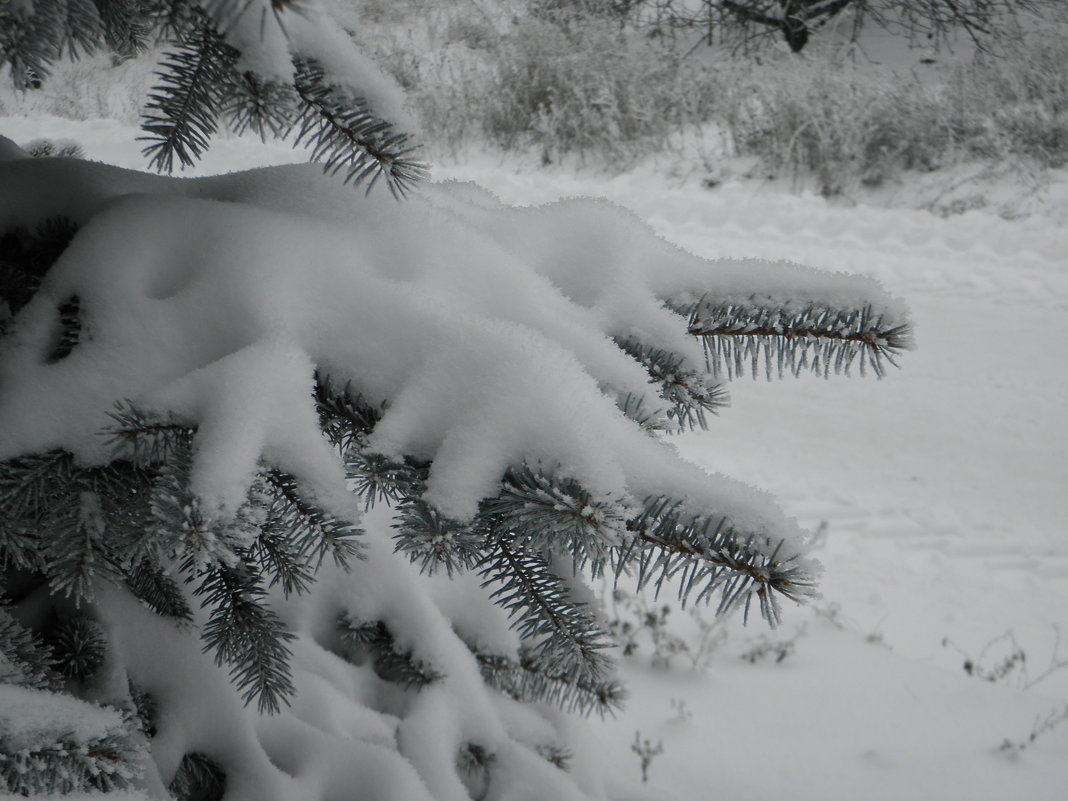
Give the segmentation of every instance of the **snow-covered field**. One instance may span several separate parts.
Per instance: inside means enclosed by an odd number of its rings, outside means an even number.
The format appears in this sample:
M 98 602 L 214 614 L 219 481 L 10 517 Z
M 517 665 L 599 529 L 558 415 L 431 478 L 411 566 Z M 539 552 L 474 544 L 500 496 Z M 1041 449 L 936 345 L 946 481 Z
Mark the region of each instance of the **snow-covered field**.
M 702 256 L 759 256 L 873 276 L 910 303 L 919 344 L 886 379 L 739 380 L 731 385 L 732 405 L 706 432 L 678 438 L 679 451 L 696 463 L 770 489 L 805 526 L 825 526 L 823 597 L 814 610 L 797 611 L 771 640 L 796 640 L 790 657 L 751 665 L 738 656 L 752 648 L 759 626 L 733 630 L 704 675 L 638 669 L 630 670 L 631 706 L 601 742 L 613 765 L 610 796 L 621 798 L 983 799 L 1068 798 L 1068 724 L 1041 736 L 1022 753 L 998 749 L 1006 741 L 1025 742 L 1038 722 L 1068 706 L 1068 666 L 1025 689 L 1068 653 L 1068 370 L 1056 348 L 1068 335 L 1068 230 L 1038 219 L 1010 221 L 976 212 L 945 219 L 914 211 L 831 207 L 820 198 L 770 194 L 742 183 L 711 190 L 692 185 L 673 188 L 645 173 L 601 182 L 466 164 L 437 173 L 477 180 L 513 203 L 536 203 L 579 192 L 604 195 L 636 211 L 668 239 Z M 962 670 L 966 657 L 992 672 L 1017 648 L 1025 653 L 1026 676 L 1019 666 L 998 682 L 986 682 Z M 635 787 L 640 758 L 628 750 L 636 731 L 664 749 L 651 763 L 648 785 Z M 686 698 L 682 716 L 672 700 Z
M 435 177 L 476 180 L 510 203 L 534 204 L 570 195 L 602 195 L 636 211 L 668 239 L 704 257 L 749 256 L 780 259 L 876 277 L 913 308 L 918 346 L 888 378 L 741 380 L 731 385 L 732 405 L 703 433 L 677 438 L 679 451 L 698 464 L 771 490 L 805 526 L 824 530 L 822 599 L 807 609 L 788 609 L 782 630 L 768 633 L 760 622 L 729 622 L 701 672 L 679 657 L 669 669 L 650 666 L 648 642 L 624 666 L 632 697 L 626 712 L 613 721 L 575 721 L 576 767 L 615 801 L 917 799 L 1054 801 L 1068 797 L 1068 721 L 1042 732 L 1042 721 L 1068 713 L 1068 655 L 1068 368 L 1060 348 L 1068 336 L 1068 233 L 1051 215 L 1009 222 L 977 211 L 945 219 L 915 211 L 832 207 L 820 198 L 775 193 L 750 183 L 728 183 L 712 190 L 643 170 L 610 179 L 528 169 L 488 159 L 438 167 Z M 113 121 L 0 118 L 0 133 L 20 142 L 43 136 L 78 140 L 91 158 L 141 168 L 135 129 Z M 197 171 L 220 172 L 293 159 L 286 147 L 223 139 Z M 647 783 L 632 745 L 636 734 L 663 750 L 649 761 Z M 682 634 L 696 636 L 686 612 L 672 611 Z M 1007 664 L 1005 675 L 992 682 L 981 678 Z
M 665 237 L 703 256 L 760 256 L 876 277 L 912 306 L 919 345 L 886 380 L 804 378 L 768 383 L 746 379 L 731 384 L 732 404 L 707 432 L 679 438 L 680 452 L 700 464 L 770 489 L 802 523 L 827 532 L 821 614 L 797 611 L 772 639 L 790 640 L 804 627 L 787 659 L 752 665 L 738 658 L 757 631 L 734 631 L 704 676 L 634 669 L 631 710 L 612 728 L 613 795 L 620 798 L 665 798 L 942 799 L 1068 798 L 1068 724 L 1040 738 L 1020 755 L 997 750 L 1005 740 L 1026 741 L 1036 721 L 1068 705 L 1068 668 L 1024 689 L 1050 667 L 1058 640 L 1068 655 L 1068 369 L 1056 350 L 1068 334 L 1068 230 L 1039 220 L 1006 221 L 976 212 L 943 220 L 921 211 L 831 208 L 821 198 L 770 194 L 741 183 L 711 190 L 692 185 L 672 188 L 646 174 L 599 182 L 464 166 L 446 172 L 484 183 L 512 203 L 533 203 L 577 192 L 602 194 L 640 213 Z M 1010 631 L 1026 657 L 1027 678 L 1017 669 L 996 684 L 964 673 L 965 653 L 975 661 L 988 643 Z M 638 773 L 638 755 L 626 751 L 637 729 L 665 752 L 652 761 L 648 787 L 624 789 Z M 992 670 L 1015 650 L 1006 638 L 987 649 L 979 669 Z M 670 701 L 685 697 L 687 714 L 680 716 Z

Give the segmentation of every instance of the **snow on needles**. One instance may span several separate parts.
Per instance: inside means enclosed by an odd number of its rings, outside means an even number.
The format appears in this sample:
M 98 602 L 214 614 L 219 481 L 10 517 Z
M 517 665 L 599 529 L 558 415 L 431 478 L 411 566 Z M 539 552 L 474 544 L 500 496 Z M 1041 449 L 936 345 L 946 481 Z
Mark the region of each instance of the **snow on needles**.
M 61 738 L 76 746 L 88 744 L 111 735 L 121 734 L 123 730 L 121 714 L 116 710 L 91 705 L 68 696 L 10 684 L 0 684 L 0 737 L 5 747 L 5 753 L 28 752 L 54 743 Z
M 825 299 L 860 298 L 892 306 L 872 282 L 763 262 L 707 262 L 670 246 L 630 214 L 601 201 L 571 200 L 531 210 L 508 208 L 468 185 L 438 184 L 402 204 L 360 195 L 323 176 L 316 165 L 273 168 L 204 179 L 171 179 L 65 159 L 21 159 L 2 139 L 0 227 L 66 215 L 82 227 L 31 302 L 18 314 L 0 348 L 0 459 L 62 447 L 89 464 L 110 458 L 105 430 L 117 402 L 129 401 L 146 410 L 169 411 L 199 427 L 192 483 L 207 509 L 225 517 L 242 505 L 250 478 L 261 460 L 295 474 L 329 507 L 353 517 L 341 466 L 319 431 L 312 393 L 315 369 L 388 409 L 372 436 L 372 447 L 390 456 L 410 455 L 433 461 L 426 498 L 450 518 L 469 519 L 481 498 L 494 495 L 506 468 L 526 463 L 572 476 L 598 496 L 635 499 L 664 492 L 686 500 L 692 512 L 727 515 L 744 529 L 791 540 L 797 528 L 748 487 L 689 466 L 617 410 L 616 399 L 628 393 L 661 404 L 643 368 L 613 344 L 612 337 L 629 337 L 682 354 L 692 367 L 701 366 L 701 345 L 686 334 L 686 320 L 663 304 L 668 297 L 714 295 L 727 298 L 772 290 Z M 48 359 L 63 304 L 77 297 L 81 326 L 77 347 L 59 361 Z
M 204 6 L 227 42 L 239 52 L 239 68 L 241 72 L 248 70 L 266 79 L 288 82 L 293 79 L 293 56 L 313 57 L 323 64 L 328 78 L 337 81 L 339 86 L 359 86 L 361 98 L 379 115 L 410 133 L 419 129 L 413 116 L 407 109 L 403 90 L 366 55 L 356 48 L 345 28 L 345 8 L 335 8 L 337 4 L 303 0 L 288 5 L 271 0 L 245 0 L 241 3 L 207 0 Z

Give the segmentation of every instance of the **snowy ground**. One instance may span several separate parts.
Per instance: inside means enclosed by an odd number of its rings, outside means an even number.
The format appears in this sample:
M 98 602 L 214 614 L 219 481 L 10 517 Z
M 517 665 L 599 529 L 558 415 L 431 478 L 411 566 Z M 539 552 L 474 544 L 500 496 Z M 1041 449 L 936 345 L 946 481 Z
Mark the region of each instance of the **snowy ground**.
M 732 404 L 706 433 L 679 438 L 681 453 L 704 466 L 770 489 L 804 525 L 826 527 L 822 609 L 834 618 L 797 611 L 773 640 L 791 640 L 803 626 L 790 657 L 753 666 L 737 657 L 752 648 L 759 626 L 733 631 L 704 676 L 637 670 L 629 677 L 635 695 L 626 717 L 612 724 L 611 757 L 620 767 L 612 795 L 619 798 L 846 799 L 1062 799 L 1068 796 L 1068 722 L 1014 758 L 997 748 L 1005 739 L 1026 740 L 1036 721 L 1068 703 L 1068 667 L 1023 690 L 1049 668 L 1056 643 L 1068 634 L 1068 368 L 1055 349 L 1068 335 L 1068 230 L 1041 220 L 1006 221 L 976 212 L 943 220 L 925 212 L 831 207 L 820 198 L 770 194 L 742 183 L 711 190 L 695 186 L 669 188 L 648 174 L 595 182 L 463 166 L 446 172 L 484 183 L 512 203 L 532 203 L 579 192 L 603 194 L 635 210 L 669 239 L 703 256 L 760 256 L 873 276 L 911 304 L 919 345 L 886 380 L 805 378 L 768 383 L 748 379 L 731 384 Z M 1017 668 L 995 685 L 966 675 L 961 664 L 1008 631 L 1025 654 L 1028 678 Z M 623 789 L 640 772 L 638 755 L 627 751 L 637 729 L 665 752 L 652 761 L 648 786 Z M 1006 639 L 992 644 L 978 665 L 993 671 L 1015 648 Z M 683 697 L 687 713 L 680 717 L 671 700 Z
M 1058 656 L 1068 660 L 1068 368 L 1059 349 L 1068 336 L 1068 231 L 1054 223 L 1057 214 L 1010 222 L 977 211 L 944 220 L 921 211 L 831 207 L 819 198 L 775 193 L 752 184 L 726 184 L 712 190 L 642 171 L 612 179 L 523 170 L 487 160 L 438 168 L 436 177 L 477 180 L 511 203 L 530 204 L 575 194 L 603 195 L 635 210 L 668 239 L 702 256 L 766 256 L 878 277 L 913 308 L 919 346 L 887 379 L 740 381 L 731 386 L 733 403 L 707 432 L 677 439 L 682 454 L 702 465 L 771 490 L 804 525 L 825 528 L 823 598 L 811 609 L 789 609 L 783 629 L 769 635 L 758 621 L 743 629 L 733 620 L 705 670 L 693 673 L 681 658 L 668 670 L 648 666 L 649 648 L 640 649 L 624 670 L 633 694 L 628 710 L 615 721 L 574 723 L 592 759 L 576 759 L 615 801 L 812 799 L 1055 800 L 1068 797 L 1068 720 L 1021 749 L 999 749 L 1005 740 L 1024 744 L 1038 721 L 1068 708 L 1068 666 L 1030 686 Z M 112 122 L 37 117 L 0 119 L 0 133 L 22 142 L 41 136 L 77 139 L 92 158 L 140 168 L 134 129 Z M 286 148 L 222 140 L 199 171 L 223 171 L 292 159 Z M 966 674 L 961 665 L 969 655 L 980 672 L 996 670 L 1018 645 L 1027 658 L 994 683 Z M 648 783 L 641 783 L 640 757 L 629 748 L 637 733 L 664 748 L 648 765 Z M 793 648 L 780 663 L 773 654 L 752 664 L 739 657 L 761 643 L 787 643 Z

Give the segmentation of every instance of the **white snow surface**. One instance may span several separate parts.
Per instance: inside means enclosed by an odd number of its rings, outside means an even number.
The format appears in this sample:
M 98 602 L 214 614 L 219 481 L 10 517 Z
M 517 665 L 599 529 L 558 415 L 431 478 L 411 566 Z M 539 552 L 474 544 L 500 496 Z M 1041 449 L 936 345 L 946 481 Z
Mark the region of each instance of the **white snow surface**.
M 121 714 L 116 709 L 94 706 L 69 696 L 8 684 L 0 684 L 0 737 L 6 752 L 31 751 L 53 743 L 60 738 L 74 746 L 83 746 L 123 730 Z
M 1068 631 L 1068 426 L 1068 371 L 1056 348 L 1068 335 L 1068 233 L 1046 216 L 1010 222 L 978 211 L 947 219 L 899 209 L 833 208 L 817 197 L 785 195 L 740 182 L 709 190 L 642 171 L 610 179 L 525 170 L 487 159 L 438 169 L 438 177 L 478 181 L 507 204 L 543 204 L 565 197 L 595 194 L 626 206 L 669 240 L 703 257 L 782 259 L 874 277 L 908 302 L 916 321 L 918 346 L 885 381 L 836 380 L 738 381 L 731 386 L 732 402 L 708 432 L 674 439 L 683 454 L 700 464 L 770 489 L 805 527 L 825 523 L 823 599 L 809 609 L 787 610 L 787 628 L 772 639 L 795 639 L 793 655 L 752 665 L 738 658 L 762 632 L 728 623 L 728 637 L 701 672 L 646 667 L 644 653 L 624 671 L 631 690 L 628 710 L 616 720 L 567 721 L 584 790 L 611 801 L 690 801 L 726 797 L 742 801 L 880 799 L 999 801 L 1008 797 L 1060 801 L 1068 789 L 1068 722 L 1027 740 L 1040 722 L 1068 705 L 1068 670 L 1057 669 L 1030 687 L 1065 651 L 1063 633 Z M 296 749 L 302 737 L 279 717 L 256 727 L 255 736 L 271 756 L 262 770 L 278 782 L 264 798 L 295 789 L 276 771 L 333 777 L 334 787 L 375 786 L 370 764 L 394 752 L 384 748 L 346 774 L 341 755 L 330 770 L 322 768 L 341 729 L 388 744 L 397 718 L 341 701 L 383 690 L 357 687 L 341 661 L 323 651 L 298 647 L 297 715 L 327 734 L 313 751 Z M 109 122 L 11 118 L 0 129 L 20 142 L 40 136 L 77 139 L 93 157 L 136 167 L 135 130 Z M 224 139 L 201 168 L 208 173 L 291 159 L 286 149 Z M 1006 654 L 988 643 L 1009 630 L 1027 654 L 1027 675 L 1015 670 L 999 681 L 986 682 L 960 669 L 965 655 L 991 668 Z M 306 639 L 323 609 L 343 608 L 341 584 L 325 576 L 314 608 L 294 610 L 286 621 Z M 638 756 L 629 749 L 636 731 L 665 747 L 642 784 Z M 456 624 L 471 608 L 435 580 L 426 591 Z M 476 191 L 454 186 L 452 196 L 474 221 L 492 202 Z M 171 670 L 182 664 L 176 654 L 144 654 L 145 666 Z M 506 626 L 473 619 L 459 625 L 487 628 L 491 641 L 507 643 Z M 331 797 L 331 789 L 304 784 L 308 797 Z M 210 700 L 233 696 L 223 678 Z M 422 798 L 416 778 L 404 798 Z M 448 720 L 431 722 L 446 737 Z M 194 743 L 177 739 L 172 754 Z M 192 637 L 183 654 L 200 650 Z

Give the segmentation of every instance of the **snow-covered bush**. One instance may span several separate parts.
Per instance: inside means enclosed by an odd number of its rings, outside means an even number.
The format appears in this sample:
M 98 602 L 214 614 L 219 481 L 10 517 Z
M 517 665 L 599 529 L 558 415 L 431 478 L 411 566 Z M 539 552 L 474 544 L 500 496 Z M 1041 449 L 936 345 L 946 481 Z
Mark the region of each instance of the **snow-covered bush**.
M 425 12 L 427 31 L 391 36 L 395 23 L 356 32 L 377 54 L 378 61 L 411 88 L 412 107 L 427 128 L 436 132 L 436 148 L 457 151 L 479 139 L 506 150 L 534 150 L 546 161 L 559 162 L 571 156 L 596 167 L 624 169 L 651 153 L 687 159 L 689 150 L 679 147 L 678 131 L 716 130 L 706 143 L 718 158 L 758 158 L 762 175 L 787 176 L 828 196 L 895 181 L 908 171 L 927 172 L 965 162 L 1023 158 L 1041 167 L 1060 167 L 1068 157 L 1068 61 L 1065 10 L 1056 5 L 1045 6 L 1042 21 L 997 37 L 997 47 L 951 67 L 940 60 L 894 71 L 857 58 L 856 50 L 830 45 L 808 48 L 803 58 L 766 46 L 747 53 L 720 46 L 692 51 L 695 34 L 652 37 L 582 7 L 569 3 L 570 14 L 534 14 L 527 5 L 508 18 L 491 20 L 499 36 L 473 48 L 465 36 L 449 37 L 455 21 L 467 19 L 454 6 Z
M 623 28 L 601 15 L 586 16 L 579 11 L 572 24 L 564 24 L 557 15 L 536 14 L 524 7 L 512 18 L 496 23 L 496 37 L 476 37 L 456 22 L 468 17 L 437 11 L 442 21 L 419 37 L 391 37 L 379 30 L 360 34 L 378 53 L 378 61 L 411 90 L 412 104 L 426 128 L 440 133 L 437 147 L 458 150 L 482 138 L 504 149 L 535 149 L 546 163 L 573 155 L 618 166 L 632 163 L 635 158 L 662 147 L 670 135 L 681 127 L 706 119 L 714 105 L 710 82 L 700 80 L 705 70 L 700 64 L 684 60 L 666 44 Z M 418 42 L 430 42 L 433 46 L 421 50 Z M 435 32 L 444 27 L 447 37 Z
M 512 209 L 471 185 L 425 185 L 405 201 L 358 193 L 312 164 L 188 180 L 154 176 L 70 158 L 34 158 L 0 138 L 0 590 L 0 673 L 6 686 L 0 726 L 0 789 L 11 792 L 114 790 L 158 797 L 250 799 L 360 799 L 573 798 L 597 796 L 597 787 L 568 770 L 569 748 L 554 724 L 560 711 L 608 713 L 622 702 L 604 626 L 584 581 L 605 574 L 640 585 L 668 582 L 684 598 L 755 610 L 777 623 L 782 597 L 801 601 L 812 592 L 817 566 L 806 554 L 806 536 L 758 491 L 683 463 L 661 439 L 665 433 L 704 425 L 723 401 L 723 380 L 745 373 L 880 371 L 909 340 L 902 308 L 873 282 L 784 264 L 699 260 L 663 242 L 634 217 L 598 200 L 571 200 L 536 209 Z M 194 157 L 237 86 L 265 85 L 232 65 L 276 62 L 230 45 L 232 5 L 194 6 L 179 39 L 188 59 L 171 58 L 147 124 L 154 163 Z M 257 113 L 316 141 L 330 171 L 341 165 L 355 181 L 381 175 L 399 195 L 421 172 L 388 147 L 404 145 L 358 101 L 348 107 L 325 69 L 316 73 L 317 90 L 302 83 L 310 56 L 296 53 L 292 93 L 278 81 Z M 269 29 L 288 4 L 238 4 Z M 190 74 L 183 65 L 222 54 L 229 59 Z

